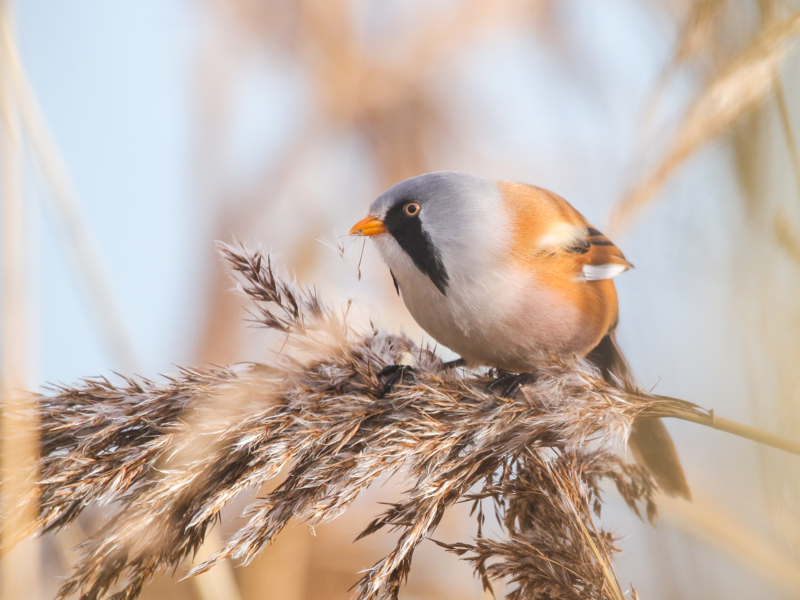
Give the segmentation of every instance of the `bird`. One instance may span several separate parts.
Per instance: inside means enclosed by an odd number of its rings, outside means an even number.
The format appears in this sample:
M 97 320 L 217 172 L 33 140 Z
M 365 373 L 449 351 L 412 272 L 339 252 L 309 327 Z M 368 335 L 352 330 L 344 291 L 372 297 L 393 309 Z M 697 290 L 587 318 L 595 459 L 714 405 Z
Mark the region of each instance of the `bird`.
M 438 171 L 413 177 L 397 183 L 373 202 L 368 215 L 351 228 L 349 235 L 371 237 L 389 269 L 395 288 L 413 318 L 431 337 L 460 356 L 464 365 L 493 367 L 507 373 L 534 373 L 545 355 L 586 357 L 612 385 L 630 385 L 630 369 L 614 337 L 618 321 L 618 300 L 613 279 L 632 267 L 620 249 L 563 198 L 541 187 L 523 183 L 495 181 L 462 172 Z M 691 499 L 691 494 L 673 441 L 660 418 L 635 421 L 629 440 L 635 459 L 649 468 L 661 490 L 670 495 Z

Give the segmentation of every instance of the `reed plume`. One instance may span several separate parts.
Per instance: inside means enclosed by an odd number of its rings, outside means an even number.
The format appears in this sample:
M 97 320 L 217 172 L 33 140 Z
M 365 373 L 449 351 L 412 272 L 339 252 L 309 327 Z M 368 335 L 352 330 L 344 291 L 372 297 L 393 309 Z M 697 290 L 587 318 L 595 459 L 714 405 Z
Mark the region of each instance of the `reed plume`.
M 220 245 L 223 254 L 240 278 L 240 288 L 254 303 L 252 319 L 287 336 L 285 347 L 269 364 L 247 364 L 229 368 L 185 369 L 162 382 L 128 379 L 117 385 L 104 378 L 88 379 L 38 397 L 41 444 L 38 527 L 42 532 L 64 528 L 89 506 L 115 501 L 117 509 L 104 526 L 80 546 L 81 555 L 58 597 L 133 599 L 157 569 L 177 569 L 197 550 L 227 503 L 247 489 L 256 489 L 282 471 L 286 478 L 263 498 L 254 500 L 245 513 L 246 521 L 222 548 L 189 574 L 203 572 L 227 557 L 247 564 L 278 535 L 292 517 L 313 527 L 340 515 L 358 495 L 378 479 L 395 474 L 405 481 L 406 491 L 362 532 L 361 537 L 386 528 L 399 533 L 395 548 L 365 573 L 358 585 L 359 600 L 395 599 L 409 572 L 413 551 L 423 540 L 432 539 L 444 512 L 457 502 L 472 502 L 478 525 L 476 539 L 442 546 L 470 561 L 488 589 L 494 579 L 513 583 L 509 598 L 623 598 L 612 567 L 616 538 L 599 526 L 603 480 L 612 482 L 634 513 L 653 520 L 656 485 L 647 471 L 619 457 L 635 418 L 692 414 L 699 420 L 708 414 L 690 403 L 613 387 L 583 360 L 544 359 L 535 381 L 508 398 L 493 390 L 494 373 L 447 371 L 432 350 L 376 328 L 361 333 L 348 325 L 345 315 L 325 306 L 317 292 L 278 276 L 269 258 L 243 247 Z M 383 368 L 414 356 L 414 369 L 387 391 Z M 483 535 L 484 514 L 491 506 L 505 537 L 491 540 Z
M 776 19 L 763 28 L 746 46 L 721 69 L 688 108 L 680 124 L 672 135 L 662 156 L 656 163 L 617 203 L 612 212 L 611 219 L 612 230 L 618 233 L 628 227 L 633 219 L 654 197 L 677 168 L 705 144 L 727 132 L 746 115 L 766 101 L 775 90 L 779 68 L 796 45 L 800 31 L 800 12 L 795 12 L 782 19 Z M 695 5 L 670 66 L 669 73 L 698 50 L 710 35 L 707 29 L 720 9 L 716 2 L 707 0 Z M 660 81 L 657 91 L 664 85 Z

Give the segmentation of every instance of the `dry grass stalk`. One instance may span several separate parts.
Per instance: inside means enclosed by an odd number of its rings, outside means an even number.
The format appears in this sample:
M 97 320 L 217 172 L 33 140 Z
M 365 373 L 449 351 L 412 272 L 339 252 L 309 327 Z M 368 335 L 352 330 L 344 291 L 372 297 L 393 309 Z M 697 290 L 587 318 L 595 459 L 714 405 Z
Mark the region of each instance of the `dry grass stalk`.
M 611 479 L 632 510 L 654 517 L 654 483 L 647 472 L 622 460 L 613 450 L 623 446 L 635 417 L 703 412 L 686 402 L 625 392 L 605 383 L 587 363 L 551 361 L 542 364 L 538 379 L 515 398 L 501 398 L 486 388 L 492 377 L 443 371 L 441 362 L 427 349 L 414 347 L 408 339 L 374 330 L 362 335 L 349 328 L 344 318 L 324 306 L 316 293 L 278 278 L 267 258 L 225 245 L 222 252 L 242 278 L 242 289 L 255 303 L 254 320 L 287 334 L 287 345 L 295 350 L 279 354 L 272 363 L 233 369 L 184 370 L 164 383 L 129 380 L 119 386 L 98 378 L 39 397 L 41 424 L 40 529 L 50 531 L 65 527 L 87 506 L 115 500 L 120 508 L 107 524 L 81 546 L 82 557 L 61 590 L 61 598 L 77 592 L 86 600 L 134 598 L 158 568 L 177 568 L 199 548 L 223 506 L 243 491 L 256 488 L 284 469 L 287 479 L 248 509 L 246 524 L 215 554 L 191 573 L 203 572 L 227 557 L 246 563 L 275 538 L 293 516 L 313 527 L 337 516 L 376 479 L 400 472 L 409 486 L 404 496 L 370 524 L 361 536 L 386 528 L 400 532 L 395 550 L 366 572 L 359 584 L 359 599 L 395 598 L 408 573 L 415 546 L 432 535 L 447 508 L 460 501 L 474 501 L 479 525 L 476 541 L 444 546 L 470 559 L 487 587 L 491 579 L 506 578 L 517 585 L 510 598 L 622 598 L 613 573 L 614 538 L 594 522 L 602 507 L 601 481 Z M 381 369 L 409 350 L 418 358 L 415 376 L 382 397 Z M 491 503 L 508 537 L 503 541 L 484 539 L 481 529 L 486 502 Z
M 634 154 L 639 154 L 644 147 L 646 138 L 651 135 L 658 109 L 668 85 L 672 80 L 680 68 L 714 46 L 720 16 L 725 6 L 725 0 L 695 0 L 691 4 L 686 15 L 672 56 L 653 86 L 646 103 L 637 136 L 638 137 L 637 148 L 641 149 Z
M 696 0 L 691 3 L 687 17 L 685 21 L 674 53 L 669 65 L 668 70 L 676 69 L 683 64 L 696 57 L 715 42 L 716 26 L 719 22 L 726 4 L 725 0 Z
M 800 156 L 792 129 L 788 106 L 782 84 L 778 80 L 776 84 L 775 97 L 781 124 L 781 128 L 785 138 L 788 152 L 792 167 L 796 189 L 800 195 Z M 787 216 L 784 208 L 780 207 L 776 212 L 773 222 L 775 238 L 778 243 L 786 253 L 790 257 L 800 266 L 800 237 Z
M 767 27 L 736 57 L 717 76 L 689 108 L 683 121 L 672 137 L 662 157 L 654 168 L 634 186 L 616 206 L 612 214 L 612 228 L 619 232 L 627 226 L 635 216 L 656 194 L 676 168 L 704 144 L 719 136 L 744 115 L 768 98 L 774 87 L 777 71 L 800 32 L 800 12 L 778 21 Z
M 35 405 L 23 391 L 29 382 L 31 337 L 29 329 L 30 284 L 28 236 L 29 230 L 25 204 L 23 147 L 20 122 L 20 104 L 14 88 L 13 33 L 13 11 L 8 1 L 0 0 L 0 174 L 0 191 L 1 251 L 2 302 L 0 313 L 2 337 L 2 364 L 0 368 L 0 397 L 2 412 L 0 416 L 0 470 L 2 478 L 0 505 L 2 512 L 2 537 L 4 545 L 11 546 L 18 541 L 17 530 L 36 520 L 35 503 L 23 501 L 34 491 L 37 453 Z M 3 600 L 19 600 L 38 597 L 39 544 L 26 540 L 3 558 L 1 574 L 3 586 L 2 595 Z
M 45 195 L 53 215 L 61 230 L 66 252 L 76 269 L 79 283 L 83 285 L 99 322 L 98 330 L 120 367 L 134 369 L 138 362 L 117 305 L 110 290 L 93 236 L 87 226 L 75 191 L 66 166 L 41 110 L 36 94 L 29 81 L 20 56 L 17 42 L 8 25 L 3 22 L 3 47 L 5 78 L 3 83 L 7 97 L 13 97 L 20 136 L 24 134 L 26 143 L 30 146 L 35 165 L 45 180 L 51 193 Z M 8 103 L 4 101 L 2 107 L 4 118 L 8 119 Z

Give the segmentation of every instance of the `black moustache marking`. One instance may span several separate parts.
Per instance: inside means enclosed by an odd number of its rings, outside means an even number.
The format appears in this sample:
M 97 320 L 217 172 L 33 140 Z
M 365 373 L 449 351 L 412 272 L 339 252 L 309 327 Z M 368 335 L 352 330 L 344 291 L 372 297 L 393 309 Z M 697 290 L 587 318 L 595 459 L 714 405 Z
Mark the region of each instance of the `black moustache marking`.
M 390 273 L 396 292 L 398 296 L 400 295 L 400 291 L 398 282 L 394 274 L 390 268 Z
M 440 253 L 424 230 L 418 213 L 413 216 L 408 216 L 404 211 L 404 206 L 412 199 L 404 198 L 393 205 L 387 212 L 384 218 L 384 225 L 389 233 L 393 236 L 400 246 L 409 256 L 420 271 L 429 277 L 442 294 L 446 295 L 449 277 L 442 261 Z

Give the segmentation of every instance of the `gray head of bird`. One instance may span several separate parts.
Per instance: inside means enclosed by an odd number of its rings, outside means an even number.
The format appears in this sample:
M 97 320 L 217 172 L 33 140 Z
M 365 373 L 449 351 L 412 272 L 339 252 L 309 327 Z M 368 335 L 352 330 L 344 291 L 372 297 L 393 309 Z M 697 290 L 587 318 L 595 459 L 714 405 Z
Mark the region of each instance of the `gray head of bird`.
M 452 286 L 471 281 L 474 277 L 501 249 L 504 243 L 500 192 L 494 182 L 465 173 L 455 172 L 432 172 L 400 182 L 376 199 L 370 207 L 370 214 L 350 229 L 350 235 L 373 237 L 384 260 L 402 289 L 404 283 L 415 285 L 433 285 L 442 294 L 446 295 Z

